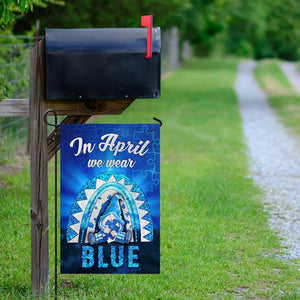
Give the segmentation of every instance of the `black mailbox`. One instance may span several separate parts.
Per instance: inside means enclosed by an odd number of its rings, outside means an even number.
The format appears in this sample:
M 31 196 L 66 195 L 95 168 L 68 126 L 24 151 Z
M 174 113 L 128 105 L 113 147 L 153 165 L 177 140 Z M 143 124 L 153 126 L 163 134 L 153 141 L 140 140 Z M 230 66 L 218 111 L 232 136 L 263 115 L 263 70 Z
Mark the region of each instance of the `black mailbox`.
M 46 29 L 46 98 L 49 100 L 62 99 L 60 100 L 89 99 L 93 100 L 100 99 L 123 99 L 146 98 L 158 98 L 160 95 L 160 55 L 161 43 L 160 28 L 152 28 L 152 58 L 145 58 L 147 50 L 147 28 L 104 28 L 102 29 Z

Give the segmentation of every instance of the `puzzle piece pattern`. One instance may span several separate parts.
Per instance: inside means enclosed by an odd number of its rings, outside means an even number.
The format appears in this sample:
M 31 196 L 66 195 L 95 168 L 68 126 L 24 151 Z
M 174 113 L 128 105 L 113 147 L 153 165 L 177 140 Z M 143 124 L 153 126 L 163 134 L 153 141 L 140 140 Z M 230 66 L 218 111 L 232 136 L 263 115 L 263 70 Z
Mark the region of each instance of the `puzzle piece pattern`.
M 147 164 L 146 162 L 147 169 L 139 170 L 134 170 L 134 176 L 139 178 L 143 178 L 143 182 L 144 181 L 148 183 L 148 187 L 145 191 L 153 192 L 154 185 L 159 185 L 160 180 L 160 176 L 159 171 L 160 173 L 159 165 L 160 157 L 159 148 L 160 144 L 159 133 L 159 127 L 151 125 L 144 124 L 140 130 L 135 131 L 134 135 L 135 141 L 141 140 L 145 141 L 150 139 L 151 143 L 150 151 L 146 154 L 147 158 Z

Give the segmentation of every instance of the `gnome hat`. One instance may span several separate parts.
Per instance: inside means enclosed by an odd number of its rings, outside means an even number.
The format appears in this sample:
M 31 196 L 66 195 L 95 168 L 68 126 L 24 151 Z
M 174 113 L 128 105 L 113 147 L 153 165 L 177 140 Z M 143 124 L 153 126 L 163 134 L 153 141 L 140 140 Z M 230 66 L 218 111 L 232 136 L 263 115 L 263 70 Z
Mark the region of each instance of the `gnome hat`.
M 122 220 L 123 222 L 121 215 L 121 211 L 119 203 L 119 199 L 120 201 L 122 199 L 122 195 L 118 193 L 114 195 L 110 201 L 109 205 L 108 205 L 103 214 L 100 218 L 100 220 L 109 215 L 112 214 L 118 219 Z

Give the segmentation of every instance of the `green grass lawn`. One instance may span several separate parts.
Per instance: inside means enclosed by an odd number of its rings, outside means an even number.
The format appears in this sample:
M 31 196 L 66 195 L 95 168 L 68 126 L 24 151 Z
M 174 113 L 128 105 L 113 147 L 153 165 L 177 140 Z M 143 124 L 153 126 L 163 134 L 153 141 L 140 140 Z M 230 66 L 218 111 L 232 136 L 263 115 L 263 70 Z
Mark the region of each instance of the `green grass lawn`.
M 79 299 L 194 299 L 209 298 L 236 299 L 237 297 L 262 299 L 268 297 L 275 299 L 296 299 L 300 296 L 298 288 L 300 284 L 299 261 L 278 259 L 278 255 L 283 253 L 279 240 L 269 229 L 267 223 L 267 216 L 260 201 L 261 193 L 248 175 L 248 163 L 236 97 L 233 90 L 238 60 L 206 60 L 191 60 L 162 83 L 162 98 L 158 100 L 138 100 L 120 116 L 95 118 L 92 122 L 107 123 L 113 122 L 124 123 L 153 122 L 152 117 L 160 118 L 163 122 L 161 140 L 161 275 L 59 275 L 59 293 L 62 298 Z M 29 169 L 26 163 L 22 171 L 13 175 L 1 174 L 0 181 L 5 181 L 6 185 L 0 192 L 1 205 L 0 212 L 0 232 L 1 236 L 0 253 L 0 297 L 20 298 L 30 295 L 30 236 Z M 53 237 L 53 161 L 50 165 L 50 219 L 51 293 L 53 297 L 54 256 Z
M 284 74 L 281 70 L 279 65 L 281 61 L 275 60 L 266 60 L 260 62 L 257 67 L 255 71 L 255 75 L 261 87 L 267 92 L 269 101 L 272 106 L 278 114 L 281 120 L 293 133 L 300 141 L 300 97 L 293 88 Z

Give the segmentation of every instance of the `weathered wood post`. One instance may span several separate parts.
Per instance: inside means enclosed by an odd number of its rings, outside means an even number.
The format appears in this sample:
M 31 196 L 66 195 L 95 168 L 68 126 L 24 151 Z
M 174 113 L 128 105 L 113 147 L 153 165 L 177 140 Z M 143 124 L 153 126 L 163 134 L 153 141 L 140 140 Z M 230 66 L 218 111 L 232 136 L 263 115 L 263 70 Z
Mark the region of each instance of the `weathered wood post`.
M 48 233 L 48 157 L 47 134 L 47 126 L 44 120 L 43 116 L 46 109 L 45 100 L 45 84 L 44 75 L 45 77 L 44 40 L 35 46 L 31 52 L 30 77 L 30 98 L 29 105 L 30 127 L 30 157 L 31 179 L 31 255 L 32 277 L 32 289 L 33 295 L 37 296 L 41 293 L 47 291 L 48 287 L 49 268 Z

